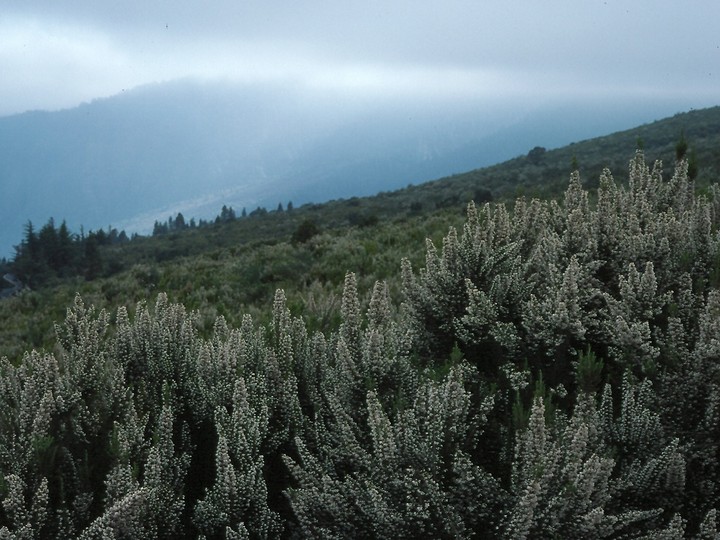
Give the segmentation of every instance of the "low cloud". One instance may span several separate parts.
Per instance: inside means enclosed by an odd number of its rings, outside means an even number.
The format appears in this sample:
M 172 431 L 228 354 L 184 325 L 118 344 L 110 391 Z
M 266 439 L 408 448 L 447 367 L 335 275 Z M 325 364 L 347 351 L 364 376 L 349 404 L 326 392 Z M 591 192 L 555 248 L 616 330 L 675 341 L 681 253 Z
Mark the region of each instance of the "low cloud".
M 140 85 L 185 77 L 230 79 L 246 82 L 289 81 L 306 87 L 376 97 L 404 96 L 421 99 L 565 99 L 569 96 L 628 94 L 666 97 L 683 95 L 711 102 L 719 90 L 720 43 L 712 21 L 720 16 L 720 3 L 703 2 L 685 11 L 646 0 L 629 5 L 615 0 L 581 3 L 560 0 L 539 4 L 532 2 L 508 3 L 453 1 L 331 4 L 315 1 L 291 4 L 269 0 L 262 2 L 213 2 L 212 6 L 161 1 L 152 3 L 129 0 L 121 4 L 79 0 L 60 3 L 41 0 L 29 0 L 7 9 L 0 26 L 0 115 L 36 108 L 58 109 Z

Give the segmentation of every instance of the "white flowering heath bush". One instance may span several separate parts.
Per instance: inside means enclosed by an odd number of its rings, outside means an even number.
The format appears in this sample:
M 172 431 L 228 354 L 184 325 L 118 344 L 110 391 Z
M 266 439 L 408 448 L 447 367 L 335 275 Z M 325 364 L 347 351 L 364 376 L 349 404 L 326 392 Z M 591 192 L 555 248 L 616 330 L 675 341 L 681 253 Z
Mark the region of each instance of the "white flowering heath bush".
M 201 317 L 159 294 L 153 308 L 141 302 L 132 314 L 122 307 L 113 315 L 87 307 L 79 296 L 56 329 L 58 346 L 51 352 L 28 352 L 17 365 L 0 358 L 0 538 L 36 539 L 279 538 L 717 538 L 720 500 L 720 233 L 720 188 L 714 186 L 698 197 L 682 160 L 671 179 L 663 179 L 659 162 L 649 168 L 640 152 L 630 163 L 628 185 L 617 183 L 606 169 L 594 194 L 573 174 L 563 201 L 519 200 L 513 206 L 469 204 L 465 226 L 449 230 L 440 247 L 428 240 L 424 267 L 416 270 L 402 261 L 403 303 L 396 305 L 385 282 L 360 292 L 355 274 L 346 274 L 342 298 L 322 318 L 342 321 L 336 331 L 318 331 L 290 313 L 284 291 L 277 290 L 268 324 L 259 325 L 247 314 L 237 329 L 218 316 L 210 336 L 200 336 Z

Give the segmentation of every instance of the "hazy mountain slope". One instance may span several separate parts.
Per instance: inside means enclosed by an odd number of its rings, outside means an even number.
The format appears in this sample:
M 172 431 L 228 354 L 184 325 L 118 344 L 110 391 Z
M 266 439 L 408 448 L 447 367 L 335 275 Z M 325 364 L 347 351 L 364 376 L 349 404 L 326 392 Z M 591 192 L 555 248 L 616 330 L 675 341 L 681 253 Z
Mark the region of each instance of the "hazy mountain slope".
M 50 215 L 94 227 L 106 225 L 172 202 L 202 195 L 207 191 L 226 188 L 243 176 L 246 183 L 261 178 L 268 157 L 278 154 L 279 149 L 260 139 L 259 134 L 268 129 L 268 115 L 262 108 L 263 100 L 248 96 L 242 101 L 219 92 L 213 97 L 197 89 L 177 86 L 163 89 L 150 88 L 128 95 L 84 105 L 76 109 L 51 113 L 31 113 L 4 119 L 0 122 L 0 140 L 3 155 L 0 161 L 0 176 L 10 192 L 3 199 L 3 216 L 10 209 L 21 218 L 45 219 Z M 286 135 L 278 131 L 278 142 Z
M 597 186 L 603 168 L 608 167 L 619 183 L 627 181 L 628 160 L 634 157 L 636 144 L 643 143 L 647 161 L 662 160 L 665 179 L 671 177 L 675 165 L 676 145 L 680 133 L 684 132 L 689 144 L 689 153 L 697 164 L 696 186 L 702 191 L 717 177 L 720 170 L 720 149 L 716 146 L 720 129 L 720 106 L 682 114 L 610 135 L 578 142 L 553 150 L 541 151 L 536 158 L 526 154 L 496 165 L 372 196 L 337 199 L 321 204 L 296 205 L 293 211 L 261 213 L 233 221 L 151 237 L 143 237 L 131 242 L 112 246 L 103 253 L 105 274 L 109 275 L 139 264 L 148 264 L 154 267 L 159 263 L 200 258 L 204 256 L 217 257 L 217 253 L 288 242 L 306 221 L 312 222 L 319 230 L 341 235 L 349 229 L 370 229 L 370 237 L 376 234 L 373 224 L 400 224 L 411 227 L 417 241 L 429 234 L 418 230 L 441 214 L 456 218 L 464 213 L 467 202 L 472 199 L 481 204 L 490 199 L 512 201 L 517 195 L 559 197 L 566 190 L 574 164 L 579 167 L 583 184 L 589 188 Z M 274 286 L 288 287 L 287 283 L 278 282 L 271 270 L 268 277 L 261 282 L 272 292 Z M 291 279 L 305 283 L 298 272 L 290 272 Z M 404 242 L 393 232 L 393 246 Z M 441 227 L 434 232 L 445 233 L 445 228 Z M 347 268 L 340 264 L 341 272 Z
M 683 135 L 688 145 L 687 153 L 697 166 L 696 184 L 705 185 L 716 180 L 720 167 L 720 106 L 677 114 L 664 119 L 607 135 L 577 142 L 541 153 L 538 159 L 532 159 L 526 154 L 499 164 L 440 179 L 418 187 L 415 195 L 423 200 L 466 194 L 470 197 L 479 186 L 490 191 L 496 196 L 535 195 L 557 195 L 565 189 L 571 171 L 576 165 L 586 186 L 595 187 L 604 168 L 609 168 L 617 180 L 627 179 L 627 162 L 632 158 L 635 148 L 641 146 L 648 160 L 662 160 L 664 175 L 671 175 L 674 167 L 676 145 Z
M 140 88 L 64 111 L 27 113 L 0 119 L 0 256 L 10 256 L 27 220 L 42 225 L 51 215 L 58 221 L 66 218 L 72 230 L 114 226 L 147 233 L 154 220 L 182 211 L 186 216 L 213 217 L 224 203 L 249 210 L 260 204 L 272 208 L 279 202 L 321 202 L 332 198 L 368 195 L 495 163 L 526 152 L 535 145 L 552 146 L 626 127 L 655 118 L 660 108 L 607 106 L 557 108 L 530 107 L 512 112 L 477 103 L 432 104 L 380 101 L 370 97 L 341 98 L 336 95 L 320 95 L 292 85 L 239 86 L 182 81 Z

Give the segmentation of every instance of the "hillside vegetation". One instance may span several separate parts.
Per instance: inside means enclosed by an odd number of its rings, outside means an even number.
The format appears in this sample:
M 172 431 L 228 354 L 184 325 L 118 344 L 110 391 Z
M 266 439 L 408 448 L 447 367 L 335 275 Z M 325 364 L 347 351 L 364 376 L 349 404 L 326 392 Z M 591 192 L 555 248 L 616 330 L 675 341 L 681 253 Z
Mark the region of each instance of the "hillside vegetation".
M 113 311 L 122 304 L 131 307 L 140 300 L 153 298 L 161 290 L 173 300 L 204 313 L 204 324 L 209 329 L 216 314 L 223 314 L 231 324 L 239 324 L 243 312 L 266 317 L 276 287 L 286 290 L 293 313 L 321 321 L 336 320 L 328 316 L 340 293 L 340 283 L 347 270 L 358 274 L 362 291 L 369 291 L 375 279 L 387 279 L 393 291 L 398 289 L 399 260 L 406 256 L 416 265 L 422 261 L 422 254 L 417 248 L 427 236 L 438 242 L 451 225 L 460 226 L 468 200 L 480 205 L 491 200 L 510 202 L 518 196 L 549 198 L 563 195 L 571 171 L 579 169 L 584 187 L 595 188 L 604 167 L 609 167 L 620 184 L 627 184 L 627 163 L 638 143 L 645 148 L 646 155 L 664 159 L 663 174 L 670 175 L 680 137 L 688 141 L 687 155 L 697 166 L 696 186 L 703 191 L 720 172 L 720 107 L 686 113 L 623 132 L 552 150 L 533 149 L 526 155 L 498 165 L 372 197 L 337 200 L 322 204 L 308 204 L 293 209 L 283 200 L 283 211 L 248 210 L 248 217 L 221 221 L 202 228 L 187 228 L 152 237 L 137 237 L 129 242 L 117 242 L 117 230 L 86 233 L 80 252 L 71 254 L 67 259 L 81 262 L 79 271 L 48 272 L 47 264 L 29 265 L 34 271 L 12 268 L 34 290 L 10 301 L 0 301 L 0 352 L 16 359 L 28 348 L 53 347 L 53 323 L 61 319 L 77 291 L 97 306 Z M 312 224 L 317 236 L 293 241 L 293 237 L 306 224 Z M 88 243 L 94 244 L 92 257 L 88 260 Z M 63 239 L 62 224 L 55 235 Z
M 558 197 L 509 199 L 533 186 L 472 184 L 481 171 L 392 194 L 270 213 L 107 247 L 103 255 L 106 266 L 116 257 L 120 266 L 98 279 L 59 277 L 44 288 L 4 301 L 0 374 L 0 530 L 5 538 L 716 538 L 720 496 L 720 288 L 720 192 L 709 142 L 685 125 L 690 151 L 679 152 L 677 131 L 667 145 L 671 172 L 659 162 L 649 166 L 641 150 L 631 157 L 625 180 L 605 168 L 595 180 L 565 168 L 564 192 Z M 426 189 L 438 194 L 464 182 L 490 191 L 497 202 L 427 209 L 427 201 L 411 198 Z M 508 163 L 508 170 L 537 169 L 574 154 L 582 170 L 583 154 L 565 149 L 535 153 Z M 376 217 L 347 227 L 350 212 Z M 316 225 L 311 234 L 298 234 L 309 219 Z M 392 208 L 392 200 L 418 204 Z M 50 317 L 65 321 L 50 329 Z M 699 171 L 687 174 L 695 158 Z

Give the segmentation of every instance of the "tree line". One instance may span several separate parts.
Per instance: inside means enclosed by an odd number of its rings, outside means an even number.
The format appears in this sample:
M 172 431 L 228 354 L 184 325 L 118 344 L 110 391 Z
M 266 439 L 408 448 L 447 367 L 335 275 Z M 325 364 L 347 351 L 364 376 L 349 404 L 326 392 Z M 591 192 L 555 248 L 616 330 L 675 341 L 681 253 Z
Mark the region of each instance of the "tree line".
M 103 274 L 103 261 L 100 249 L 103 246 L 126 243 L 131 240 L 125 232 L 109 227 L 107 231 L 103 229 L 75 234 L 71 233 L 64 219 L 58 228 L 55 224 L 55 219 L 51 218 L 37 231 L 30 220 L 25 227 L 23 238 L 15 248 L 15 255 L 11 264 L 12 271 L 26 284 L 35 288 L 54 278 L 62 278 L 79 275 L 89 279 L 93 279 Z
M 80 234 L 71 232 L 64 219 L 58 227 L 51 217 L 38 231 L 31 220 L 25 225 L 22 238 L 19 244 L 15 246 L 15 253 L 11 261 L 0 260 L 0 270 L 14 273 L 25 284 L 32 288 L 39 287 L 55 279 L 79 276 L 92 280 L 115 272 L 118 263 L 104 260 L 102 247 L 124 244 L 141 236 L 137 234 L 128 235 L 125 231 L 111 227 L 85 232 L 82 228 Z M 259 207 L 248 214 L 244 207 L 239 218 L 231 206 L 223 205 L 219 214 L 211 221 L 191 218 L 188 222 L 180 211 L 175 217 L 171 216 L 164 222 L 155 221 L 152 234 L 154 236 L 210 226 L 214 224 L 227 223 L 241 218 L 252 217 L 269 213 L 265 208 Z M 292 211 L 293 203 L 289 202 L 285 210 L 280 202 L 275 212 Z
M 264 215 L 269 213 L 267 209 L 260 206 L 248 213 L 246 208 L 242 208 L 239 218 L 232 206 L 223 205 L 221 211 L 214 219 L 208 220 L 191 218 L 188 222 L 180 211 L 175 217 L 171 216 L 165 221 L 154 221 L 152 236 L 156 236 L 191 229 L 203 228 L 218 224 L 231 222 L 240 219 Z M 274 212 L 293 211 L 293 204 L 291 200 L 285 209 L 280 202 Z

